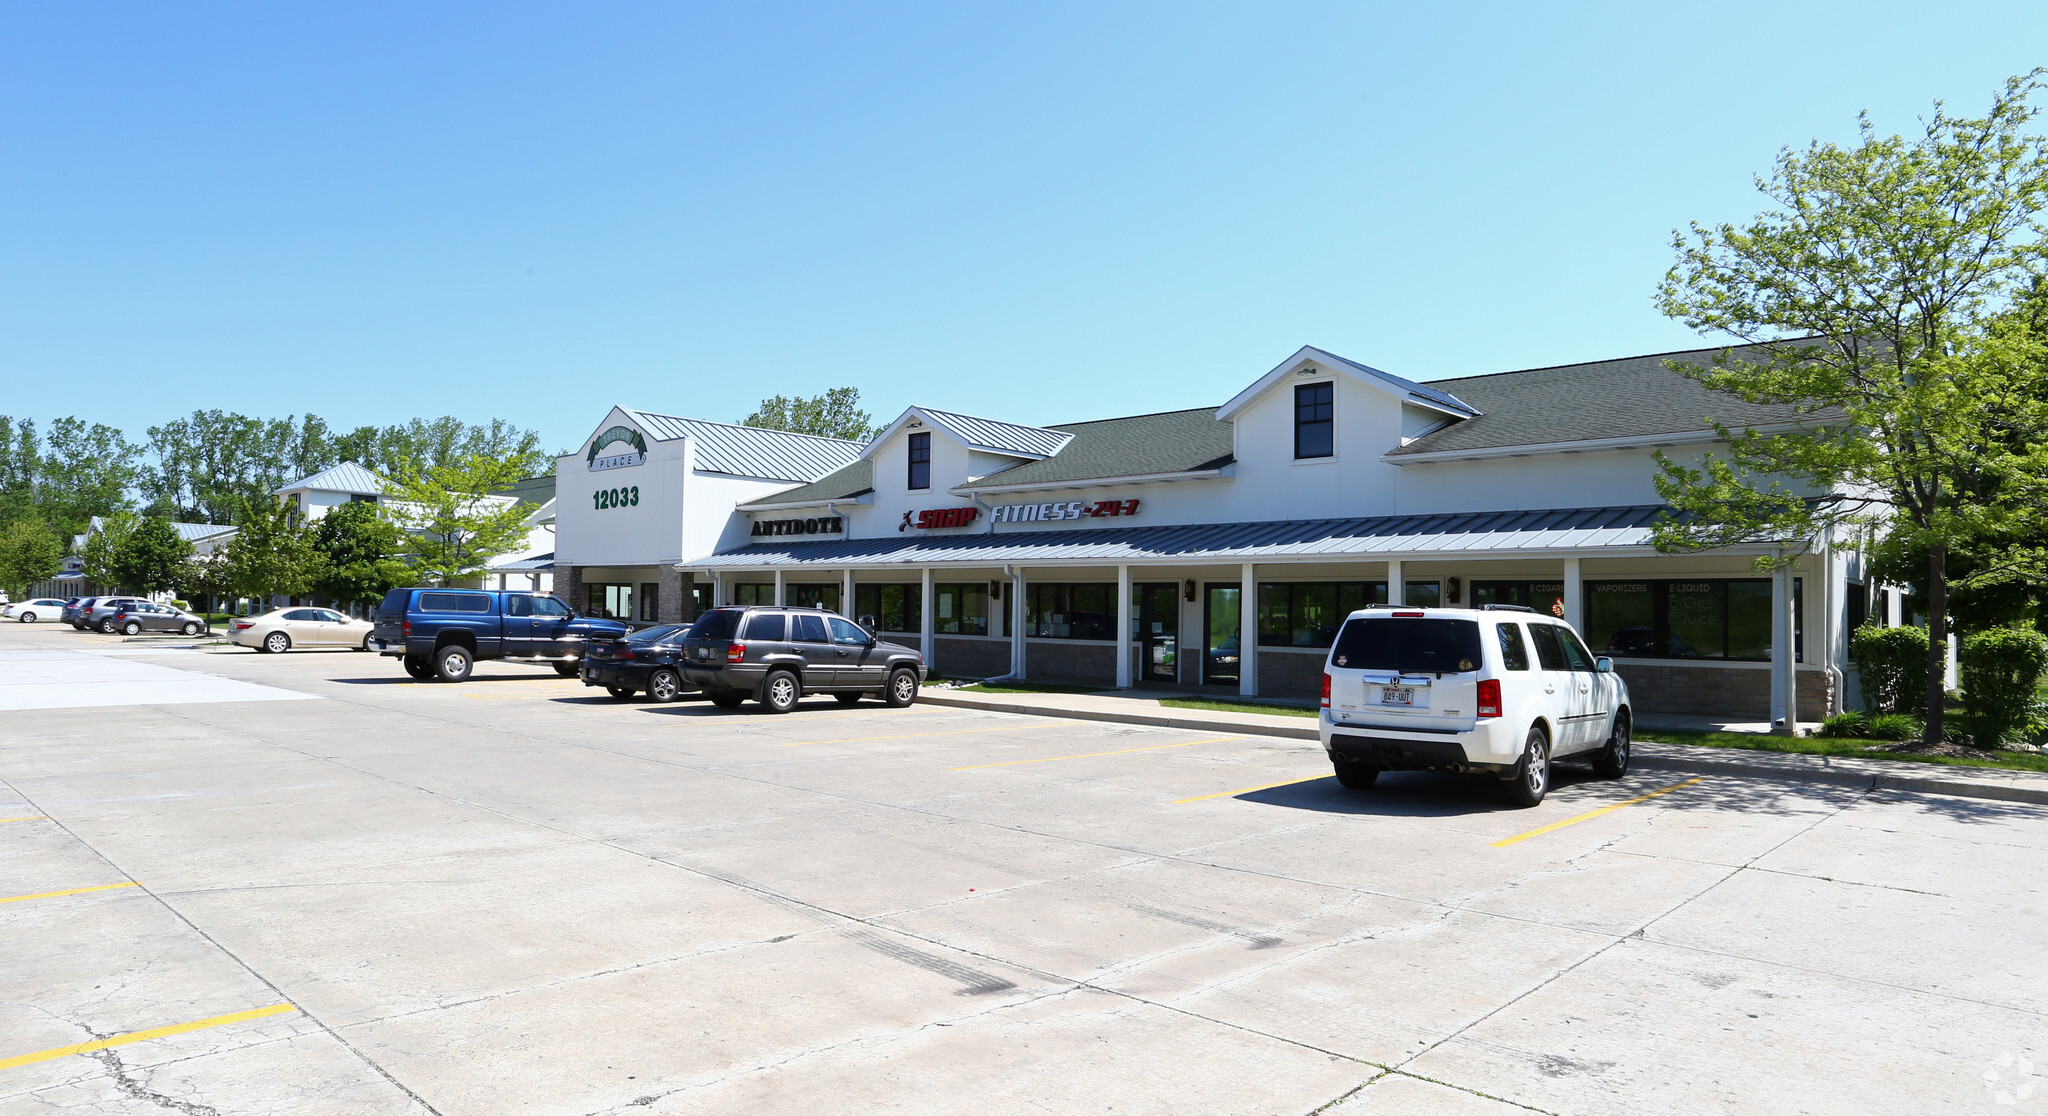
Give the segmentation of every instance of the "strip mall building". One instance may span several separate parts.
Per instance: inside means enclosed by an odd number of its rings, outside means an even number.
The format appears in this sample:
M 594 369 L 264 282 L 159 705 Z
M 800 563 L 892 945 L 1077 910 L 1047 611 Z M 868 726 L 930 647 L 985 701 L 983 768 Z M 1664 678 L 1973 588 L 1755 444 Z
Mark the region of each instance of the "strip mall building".
M 1758 549 L 1667 556 L 1652 548 L 1649 527 L 1660 511 L 1653 453 L 1695 460 L 1713 445 L 1708 415 L 1737 428 L 1780 429 L 1795 421 L 1792 408 L 1754 405 L 1710 392 L 1665 367 L 1668 359 L 1707 361 L 1709 350 L 1417 383 L 1313 348 L 1301 349 L 1222 405 L 1040 427 L 913 406 L 869 444 L 762 431 L 615 407 L 582 452 L 558 461 L 555 587 L 579 606 L 645 621 L 684 619 L 715 603 L 811 603 L 872 621 L 890 639 L 922 648 L 939 674 L 1093 685 L 1200 687 L 1253 696 L 1308 696 L 1318 691 L 1323 655 L 1342 617 L 1367 603 L 1526 605 L 1565 616 L 1617 662 L 1641 710 L 1748 720 L 1783 717 L 1788 701 L 1804 721 L 1857 702 L 1846 637 L 1875 598 L 1897 624 L 1897 594 L 1871 596 L 1853 545 L 1822 547 L 1776 577 L 1753 572 Z

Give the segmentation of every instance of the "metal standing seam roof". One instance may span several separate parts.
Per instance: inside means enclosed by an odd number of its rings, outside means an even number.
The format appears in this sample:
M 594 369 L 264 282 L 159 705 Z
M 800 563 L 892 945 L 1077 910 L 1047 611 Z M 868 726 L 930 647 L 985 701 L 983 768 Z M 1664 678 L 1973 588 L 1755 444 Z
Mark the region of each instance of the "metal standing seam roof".
M 806 483 L 820 479 L 852 462 L 865 446 L 859 442 L 645 412 L 621 407 L 621 411 L 639 423 L 657 441 L 673 441 L 687 436 L 698 441 L 694 460 L 698 469 L 732 475 Z
M 554 551 L 533 556 L 487 567 L 487 572 L 542 572 L 551 570 L 555 564 Z
M 924 537 L 898 536 L 749 546 L 683 563 L 686 568 L 713 570 L 812 566 L 1043 563 L 1100 564 L 1229 561 L 1282 558 L 1397 558 L 1411 554 L 1494 553 L 1648 547 L 1651 524 L 1669 511 L 1659 504 L 1637 506 L 1463 513 L 1247 523 L 1110 527 L 1078 530 Z
M 307 489 L 366 495 L 382 495 L 389 492 L 389 485 L 383 478 L 356 462 L 342 462 L 332 467 L 274 490 L 273 495 L 281 495 L 291 491 Z
M 916 410 L 944 428 L 958 439 L 972 446 L 1035 457 L 1046 457 L 1059 453 L 1074 436 L 1062 430 L 1034 427 L 965 415 L 919 406 Z
M 233 525 L 201 524 L 178 522 L 173 521 L 171 525 L 184 541 L 194 542 L 221 534 L 238 532 L 239 528 Z M 90 520 L 87 534 L 74 536 L 74 549 L 82 547 L 89 535 L 102 529 L 105 522 L 105 517 L 93 516 Z

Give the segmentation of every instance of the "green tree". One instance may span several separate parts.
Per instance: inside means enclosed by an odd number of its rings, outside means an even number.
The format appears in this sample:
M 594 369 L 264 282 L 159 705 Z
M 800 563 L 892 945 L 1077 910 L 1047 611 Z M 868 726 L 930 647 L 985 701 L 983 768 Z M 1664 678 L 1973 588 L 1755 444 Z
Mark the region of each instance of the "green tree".
M 0 526 L 0 586 L 21 594 L 25 597 L 33 584 L 54 576 L 60 570 L 64 549 L 63 541 L 46 525 L 37 519 L 22 517 Z
M 2048 360 L 2015 301 L 2043 271 L 2044 249 L 2037 232 L 2048 189 L 2048 142 L 2025 131 L 2037 111 L 2026 104 L 2041 74 L 2008 80 L 1985 118 L 1954 117 L 1939 105 L 1914 138 L 1879 135 L 1865 114 L 1856 145 L 1815 142 L 1801 152 L 1786 148 L 1758 189 L 1776 205 L 1745 226 L 1699 226 L 1673 237 L 1678 258 L 1659 288 L 1659 308 L 1697 329 L 1742 341 L 1707 366 L 1677 367 L 1708 386 L 1751 402 L 1795 405 L 1805 422 L 1792 432 L 1735 431 L 1716 423 L 1721 449 L 1694 469 L 1660 456 L 1659 492 L 1680 513 L 1655 529 L 1659 549 L 1680 551 L 1759 542 L 1784 545 L 1787 563 L 1817 541 L 1873 525 L 1903 546 L 1926 550 L 1929 621 L 1927 744 L 1941 742 L 1949 552 L 1961 543 L 1994 538 L 1998 526 L 2038 504 L 2047 474 Z M 2040 553 L 2015 547 L 1978 555 L 1978 581 L 1986 584 L 2040 573 Z
M 314 524 L 314 542 L 323 559 L 324 571 L 314 584 L 315 592 L 344 604 L 379 600 L 388 589 L 406 582 L 410 572 L 400 557 L 407 545 L 406 535 L 382 513 L 376 504 L 358 502 L 337 506 Z
M 117 583 L 146 595 L 168 590 L 184 583 L 186 563 L 194 550 L 166 517 L 153 516 L 142 519 L 121 541 L 113 558 Z
M 93 516 L 108 516 L 131 507 L 130 490 L 140 476 L 139 452 L 117 429 L 67 416 L 52 422 L 36 465 L 35 498 L 44 520 L 62 534 L 82 534 Z
M 777 395 L 764 400 L 754 413 L 741 420 L 741 425 L 865 442 L 881 433 L 870 414 L 859 408 L 859 389 L 851 387 L 838 387 L 814 397 L 787 396 Z
M 118 511 L 98 519 L 97 523 L 89 526 L 80 556 L 87 581 L 99 587 L 132 589 L 136 587 L 124 583 L 122 559 L 128 540 L 140 523 L 132 512 Z
M 483 456 L 506 462 L 521 478 L 552 470 L 552 460 L 541 449 L 539 434 L 497 418 L 484 425 L 466 424 L 451 415 L 432 420 L 417 419 L 376 430 L 364 427 L 342 438 L 351 453 L 363 454 L 343 459 L 354 460 L 387 477 L 398 477 L 409 469 L 462 468 L 469 458 Z
M 492 559 L 513 549 L 526 535 L 527 508 L 512 498 L 492 495 L 525 477 L 527 461 L 499 459 L 479 454 L 465 458 L 458 464 L 407 468 L 394 480 L 392 496 L 381 505 L 393 522 L 410 536 L 406 565 L 420 584 L 446 585 L 479 575 Z
M 238 533 L 219 551 L 218 581 L 226 586 L 231 595 L 257 598 L 260 607 L 267 607 L 271 595 L 299 596 L 309 593 L 325 569 L 311 530 L 300 523 L 290 509 L 269 496 L 245 501 L 237 517 Z

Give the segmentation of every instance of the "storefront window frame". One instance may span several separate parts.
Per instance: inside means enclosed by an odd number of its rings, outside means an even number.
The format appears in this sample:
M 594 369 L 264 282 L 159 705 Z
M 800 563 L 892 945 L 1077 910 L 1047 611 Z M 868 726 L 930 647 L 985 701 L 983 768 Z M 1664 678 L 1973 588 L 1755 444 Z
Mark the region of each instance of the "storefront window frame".
M 1031 583 L 1026 586 L 1026 633 L 1029 638 L 1071 640 L 1095 642 L 1111 642 L 1117 639 L 1117 584 L 1086 582 L 1082 583 Z M 1092 603 L 1096 608 L 1083 607 Z
M 922 586 L 918 583 L 856 583 L 854 598 L 854 619 L 873 615 L 878 632 L 921 634 Z M 901 626 L 891 626 L 888 622 L 893 616 Z M 892 594 L 898 598 L 892 608 L 890 602 Z
M 1765 601 L 1770 599 L 1771 578 L 1684 577 L 1643 577 L 1639 578 L 1588 580 L 1582 587 L 1583 634 L 1589 646 L 1597 640 L 1594 626 L 1595 594 L 1622 586 L 1642 586 L 1649 599 L 1649 646 L 1620 650 L 1606 645 L 1594 653 L 1619 658 L 1705 663 L 1728 662 L 1753 663 L 1771 661 L 1770 643 L 1777 626 L 1765 608 L 1765 646 L 1762 655 L 1733 655 L 1736 639 L 1735 593 L 1729 587 L 1740 585 L 1747 593 L 1763 587 Z M 1718 599 L 1720 640 L 1715 654 L 1679 654 L 1666 649 L 1673 647 L 1670 601 L 1673 586 L 1701 587 L 1704 594 Z M 1804 631 L 1803 577 L 1793 577 L 1791 586 L 1794 617 L 1793 662 L 1804 663 L 1803 647 Z M 1693 641 L 1687 645 L 1696 652 L 1702 645 Z M 1611 646 L 1613 634 L 1600 643 Z

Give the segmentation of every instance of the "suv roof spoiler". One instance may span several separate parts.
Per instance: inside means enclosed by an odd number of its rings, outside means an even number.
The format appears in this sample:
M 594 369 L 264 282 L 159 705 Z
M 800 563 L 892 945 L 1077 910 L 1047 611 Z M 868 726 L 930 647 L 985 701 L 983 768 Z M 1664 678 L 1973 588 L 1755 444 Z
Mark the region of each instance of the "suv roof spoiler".
M 1511 604 L 1488 603 L 1479 606 L 1482 611 L 1509 611 L 1536 614 L 1537 610 L 1531 607 Z

